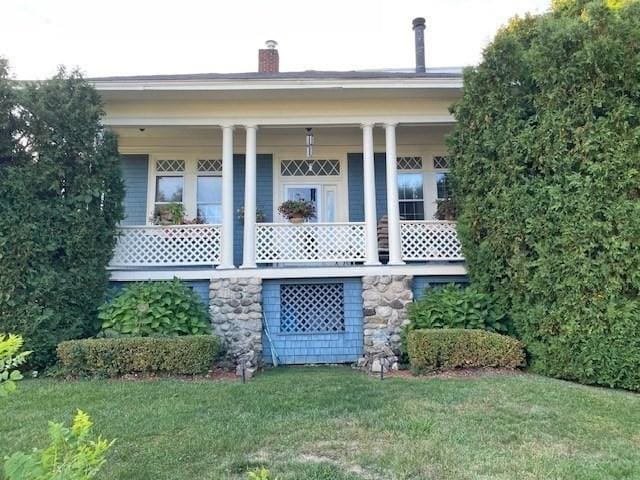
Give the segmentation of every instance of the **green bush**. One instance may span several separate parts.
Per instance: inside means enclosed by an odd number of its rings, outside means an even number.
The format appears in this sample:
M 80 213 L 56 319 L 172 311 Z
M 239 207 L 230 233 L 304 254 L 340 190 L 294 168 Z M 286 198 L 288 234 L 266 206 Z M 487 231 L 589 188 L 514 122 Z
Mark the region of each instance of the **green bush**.
M 219 352 L 219 343 L 216 337 L 209 335 L 199 335 L 197 336 L 165 337 L 127 337 L 75 340 L 63 342 L 58 346 L 57 352 L 60 365 L 63 373 L 76 376 L 93 376 L 112 377 L 132 373 L 161 373 L 183 375 L 205 374 L 212 365 Z
M 60 341 L 95 335 L 100 328 L 95 315 L 107 292 L 109 275 L 106 269 L 117 240 L 116 226 L 123 216 L 122 200 L 124 195 L 116 136 L 103 128 L 101 120 L 103 113 L 100 94 L 76 72 L 67 73 L 62 69 L 54 78 L 41 82 L 17 85 L 9 80 L 6 63 L 0 58 L 0 330 L 22 335 L 27 349 L 33 351 L 27 362 L 27 367 L 40 369 L 55 362 L 55 347 Z
M 557 0 L 549 14 L 516 19 L 498 33 L 479 66 L 465 71 L 463 96 L 453 109 L 457 122 L 448 143 L 458 215 L 458 231 L 473 284 L 492 295 L 513 321 L 518 336 L 526 343 L 534 371 L 579 382 L 640 390 L 640 82 L 640 3 L 636 1 Z
M 70 428 L 60 423 L 49 422 L 50 445 L 44 450 L 36 449 L 28 453 L 17 452 L 7 458 L 4 468 L 5 480 L 87 480 L 95 478 L 106 461 L 105 455 L 114 442 L 109 442 L 99 437 L 94 441 L 89 436 L 92 423 L 88 415 L 78 409 Z
M 25 363 L 27 358 L 32 352 L 28 351 L 24 352 L 20 352 L 24 342 L 22 337 L 10 334 L 6 335 L 0 332 L 0 397 L 4 397 L 16 390 L 16 386 L 15 382 L 21 380 L 23 377 L 18 367 Z
M 482 330 L 454 329 L 425 329 L 411 331 L 408 336 L 408 351 L 411 368 L 415 371 L 430 371 L 438 369 L 495 367 L 496 368 L 517 368 L 525 365 L 524 346 L 516 339 L 495 333 Z
M 107 336 L 125 335 L 130 336 L 143 336 L 165 335 L 169 336 L 206 334 L 210 332 L 210 322 L 205 307 L 197 294 L 177 279 L 167 282 L 153 282 L 135 283 L 126 287 L 113 299 L 100 307 L 98 317 L 102 322 L 102 335 Z
M 509 332 L 509 325 L 505 316 L 496 306 L 489 295 L 478 290 L 474 286 L 462 287 L 454 284 L 450 284 L 439 288 L 427 290 L 422 298 L 409 306 L 410 329 L 456 328 L 479 329 L 501 333 Z

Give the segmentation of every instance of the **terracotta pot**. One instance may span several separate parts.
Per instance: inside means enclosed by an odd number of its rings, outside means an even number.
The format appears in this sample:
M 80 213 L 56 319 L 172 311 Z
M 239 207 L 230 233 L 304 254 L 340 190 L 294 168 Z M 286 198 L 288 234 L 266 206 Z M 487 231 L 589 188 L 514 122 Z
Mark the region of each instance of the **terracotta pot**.
M 289 219 L 291 223 L 299 224 L 304 222 L 304 217 L 300 216 L 293 216 Z

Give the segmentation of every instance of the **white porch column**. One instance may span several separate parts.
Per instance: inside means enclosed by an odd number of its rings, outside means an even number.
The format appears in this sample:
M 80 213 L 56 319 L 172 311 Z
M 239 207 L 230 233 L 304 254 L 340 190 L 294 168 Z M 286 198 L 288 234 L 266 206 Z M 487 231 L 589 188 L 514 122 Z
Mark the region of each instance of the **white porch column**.
M 365 265 L 380 265 L 378 252 L 377 229 L 376 201 L 375 188 L 374 154 L 373 137 L 373 124 L 363 124 L 361 126 L 363 133 L 363 167 L 364 199 L 365 226 L 366 244 L 366 258 Z
M 387 198 L 388 233 L 389 251 L 389 265 L 403 265 L 401 246 L 401 236 L 399 206 L 397 181 L 396 144 L 396 124 L 389 123 L 384 126 L 385 130 L 386 148 L 386 176 Z
M 221 249 L 221 261 L 218 269 L 234 269 L 234 234 L 233 181 L 233 126 L 227 125 L 222 126 L 222 226 Z
M 243 249 L 243 262 L 241 268 L 256 268 L 255 255 L 256 203 L 256 135 L 257 127 L 253 125 L 248 125 L 244 127 L 246 131 L 245 170 L 245 183 Z

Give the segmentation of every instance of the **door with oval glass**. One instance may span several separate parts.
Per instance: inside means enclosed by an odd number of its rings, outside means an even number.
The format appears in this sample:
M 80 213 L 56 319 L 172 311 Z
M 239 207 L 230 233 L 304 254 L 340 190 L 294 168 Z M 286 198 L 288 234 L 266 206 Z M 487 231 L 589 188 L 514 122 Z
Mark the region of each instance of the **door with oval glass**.
M 294 184 L 285 186 L 284 191 L 284 200 L 304 200 L 313 203 L 316 211 L 316 215 L 307 221 L 317 223 L 330 223 L 335 222 L 336 212 L 336 195 L 337 185 L 325 185 Z

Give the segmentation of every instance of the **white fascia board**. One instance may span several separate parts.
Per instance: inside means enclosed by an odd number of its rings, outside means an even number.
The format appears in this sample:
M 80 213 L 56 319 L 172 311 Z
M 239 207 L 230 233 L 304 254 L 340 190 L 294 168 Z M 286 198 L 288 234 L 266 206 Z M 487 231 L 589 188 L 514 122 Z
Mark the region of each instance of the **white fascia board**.
M 450 114 L 442 115 L 398 115 L 387 118 L 384 114 L 371 118 L 364 116 L 341 116 L 273 117 L 250 118 L 212 117 L 125 117 L 107 116 L 102 119 L 103 124 L 114 127 L 142 127 L 165 126 L 183 127 L 198 126 L 217 126 L 229 124 L 238 125 L 283 126 L 312 125 L 320 126 L 345 125 L 359 125 L 363 123 L 372 123 L 376 124 L 393 123 L 408 125 L 439 124 L 455 124 L 455 118 Z
M 164 270 L 110 270 L 110 281 L 157 281 L 178 278 L 184 280 L 204 280 L 234 278 L 252 278 L 273 279 L 296 278 L 307 279 L 345 277 L 360 277 L 374 275 L 401 275 L 424 276 L 452 276 L 467 275 L 467 270 L 465 264 L 461 262 L 451 263 L 412 264 L 397 266 L 382 265 L 378 266 L 324 267 L 259 268 L 251 269 L 232 269 Z
M 92 82 L 97 91 L 205 91 L 228 90 L 302 90 L 325 89 L 462 89 L 463 85 L 462 78 L 431 78 L 413 79 L 398 78 L 396 79 L 358 79 L 354 80 L 344 79 L 315 79 L 255 80 L 251 79 L 239 80 L 194 80 L 184 81 L 166 80 L 144 81 L 98 81 Z

